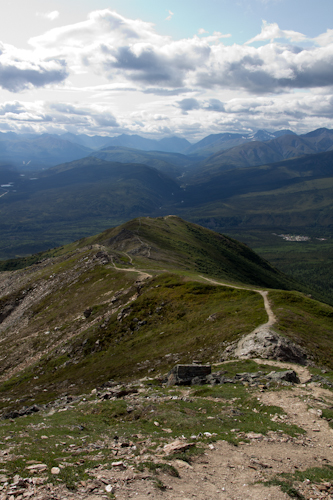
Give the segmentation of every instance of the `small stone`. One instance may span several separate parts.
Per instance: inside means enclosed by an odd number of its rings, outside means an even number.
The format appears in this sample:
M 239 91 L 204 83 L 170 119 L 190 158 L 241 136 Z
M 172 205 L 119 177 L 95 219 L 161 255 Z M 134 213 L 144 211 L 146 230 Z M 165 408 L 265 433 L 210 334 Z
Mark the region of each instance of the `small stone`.
M 165 445 L 164 447 L 164 451 L 166 454 L 177 453 L 184 451 L 193 446 L 194 446 L 194 443 L 187 443 L 178 439 L 173 442 Z
M 91 308 L 87 308 L 84 312 L 84 314 L 83 312 L 85 318 L 89 318 L 92 313 L 92 309 Z
M 114 491 L 114 489 L 112 485 L 108 484 L 107 486 L 106 484 L 105 491 L 108 493 L 113 493 Z
M 193 469 L 193 468 L 189 463 L 179 459 L 176 459 L 175 462 L 178 467 L 182 468 Z
M 47 465 L 45 464 L 33 464 L 35 465 L 31 465 L 25 468 L 33 472 L 34 471 L 43 471 L 47 469 Z
M 51 470 L 51 474 L 56 475 L 58 475 L 60 472 L 60 468 L 58 467 L 52 467 Z
M 249 432 L 251 433 L 247 433 L 246 436 L 249 439 L 256 439 L 261 440 L 263 439 L 263 435 L 259 433 Z
M 126 465 L 121 461 L 117 461 L 119 462 L 114 462 L 110 465 L 112 465 L 112 467 L 121 468 L 125 469 L 126 467 Z

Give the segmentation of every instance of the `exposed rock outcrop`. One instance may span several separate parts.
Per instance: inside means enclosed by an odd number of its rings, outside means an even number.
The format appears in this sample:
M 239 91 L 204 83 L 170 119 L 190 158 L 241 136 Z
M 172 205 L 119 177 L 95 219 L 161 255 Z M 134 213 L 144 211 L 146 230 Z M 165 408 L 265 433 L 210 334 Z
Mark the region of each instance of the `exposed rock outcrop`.
M 199 365 L 195 364 L 191 365 L 182 365 L 178 364 L 168 374 L 167 382 L 167 386 L 176 385 L 184 385 L 191 384 L 193 379 L 199 380 L 211 374 L 211 365 Z
M 230 355 L 244 359 L 255 358 L 272 359 L 289 362 L 297 363 L 303 365 L 307 364 L 307 356 L 305 352 L 302 348 L 291 341 L 268 328 L 259 328 L 258 330 L 244 337 L 234 346 L 231 346 L 227 349 L 229 357 Z
M 246 372 L 242 373 L 237 373 L 233 376 L 228 376 L 226 371 L 222 371 L 211 373 L 211 365 L 177 365 L 168 373 L 166 386 L 179 385 L 203 385 L 207 384 L 211 385 L 226 384 L 239 384 L 255 386 L 264 385 L 268 386 L 272 383 L 286 385 L 299 384 L 300 381 L 295 371 L 291 370 L 279 371 L 273 371 L 267 374 L 261 371 L 250 373 Z

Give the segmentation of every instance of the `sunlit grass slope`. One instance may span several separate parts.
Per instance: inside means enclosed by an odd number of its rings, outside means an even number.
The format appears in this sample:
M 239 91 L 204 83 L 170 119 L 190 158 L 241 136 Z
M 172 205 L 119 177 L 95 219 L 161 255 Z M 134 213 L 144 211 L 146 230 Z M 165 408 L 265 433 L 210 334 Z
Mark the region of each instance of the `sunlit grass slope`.
M 82 240 L 82 245 L 100 243 L 113 250 L 121 250 L 127 252 L 135 252 L 136 258 L 140 257 L 142 262 L 149 266 L 164 269 L 199 272 L 213 277 L 255 286 L 265 286 L 273 288 L 292 289 L 297 289 L 299 285 L 271 266 L 268 262 L 261 258 L 245 245 L 233 239 L 197 225 L 187 222 L 176 216 L 169 216 L 153 219 L 148 217 L 135 219 L 123 225 L 105 232 L 95 237 Z
M 247 247 L 234 240 L 187 222 L 177 217 L 170 216 L 156 219 L 140 218 L 98 235 L 37 256 L 28 268 L 19 269 L 21 261 L 11 261 L 2 277 L 3 283 L 8 280 L 8 287 L 0 298 L 0 330 L 2 351 L 1 366 L 0 407 L 5 408 L 49 400 L 67 392 L 78 393 L 104 383 L 111 378 L 121 382 L 149 375 L 165 374 L 175 363 L 204 362 L 219 361 L 227 345 L 266 322 L 267 318 L 262 297 L 254 290 L 258 288 L 292 288 L 292 282 L 261 259 Z M 299 335 L 299 325 L 292 323 L 294 312 L 286 307 L 286 317 L 281 318 L 281 332 L 306 346 L 307 340 Z M 322 334 L 322 330 L 312 328 L 315 310 L 311 310 L 304 323 L 312 327 L 311 347 L 318 359 L 323 359 L 323 342 L 314 339 Z M 304 297 L 301 292 L 272 292 L 281 298 L 278 308 L 288 305 L 291 297 L 298 296 L 300 301 L 296 306 L 298 316 L 303 314 L 303 300 L 316 303 Z M 223 283 L 235 284 L 230 287 L 204 281 L 203 275 Z M 330 330 L 331 313 L 323 317 L 325 332 Z M 331 334 L 326 333 L 327 350 L 331 349 Z M 284 327 L 286 321 L 292 325 L 289 329 Z M 10 275 L 8 268 L 18 269 Z

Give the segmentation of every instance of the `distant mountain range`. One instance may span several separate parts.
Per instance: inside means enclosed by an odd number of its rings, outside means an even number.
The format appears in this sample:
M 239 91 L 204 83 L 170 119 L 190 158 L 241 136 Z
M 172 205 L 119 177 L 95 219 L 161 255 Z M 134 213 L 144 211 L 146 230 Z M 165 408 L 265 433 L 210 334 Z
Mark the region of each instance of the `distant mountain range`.
M 129 135 L 123 134 L 116 137 L 89 136 L 84 134 L 78 135 L 67 133 L 60 136 L 53 134 L 30 134 L 0 133 L 0 161 L 13 165 L 23 171 L 35 171 L 86 157 L 92 155 L 102 158 L 107 156 L 107 161 L 134 162 L 143 162 L 160 169 L 175 177 L 184 173 L 179 167 L 188 167 L 192 166 L 203 168 L 228 168 L 251 166 L 267 163 L 305 154 L 312 154 L 331 150 L 333 146 L 333 131 L 326 129 L 319 129 L 304 135 L 298 136 L 290 130 L 283 130 L 272 133 L 262 130 L 252 134 L 225 133 L 209 135 L 195 144 L 191 144 L 186 139 L 177 137 L 169 137 L 158 140 L 148 139 L 135 135 Z M 149 157 L 142 153 L 150 153 Z M 165 166 L 160 162 L 166 162 Z
M 53 134 L 41 134 L 43 135 L 30 134 L 0 133 L 0 161 L 4 161 L 9 162 L 21 169 L 28 170 L 38 170 L 66 162 L 72 161 L 86 157 L 99 149 L 116 147 L 136 149 L 142 151 L 160 151 L 172 153 L 178 153 L 188 148 L 190 144 L 186 139 L 175 137 L 164 138 L 160 140 L 154 140 L 143 138 L 137 135 L 129 135 L 123 134 L 116 137 L 89 136 L 84 134 L 78 135 L 67 133 L 60 136 Z
M 12 178 L 6 165 L 0 166 L 0 179 L 11 178 L 10 183 L 1 183 L 0 194 L 0 229 L 2 236 L 0 247 L 0 257 L 31 253 L 47 247 L 53 247 L 99 231 L 134 217 L 177 214 L 187 219 L 214 227 L 271 226 L 314 226 L 331 227 L 333 223 L 332 209 L 333 187 L 333 151 L 257 166 L 211 172 L 207 170 L 203 175 L 187 175 L 187 182 L 183 183 L 184 177 L 174 178 L 150 166 L 139 163 L 124 163 L 107 161 L 93 156 L 56 166 L 39 173 L 34 177 L 13 172 Z
M 197 176 L 206 178 L 207 174 L 213 175 L 224 170 L 229 170 L 233 168 L 240 168 L 263 165 L 283 160 L 310 154 L 315 154 L 333 150 L 333 131 L 323 128 L 301 136 L 294 134 L 285 134 L 271 140 L 263 142 L 257 141 L 245 143 L 227 150 L 220 151 L 210 156 L 199 164 Z
M 189 147 L 185 152 L 187 154 L 203 157 L 211 156 L 211 155 L 220 151 L 229 149 L 249 142 L 258 141 L 265 142 L 284 135 L 297 135 L 289 130 L 283 130 L 278 132 L 270 133 L 264 130 L 260 130 L 254 134 L 245 134 L 229 133 L 213 134 L 206 137 L 205 138 Z
M 136 217 L 161 217 L 171 214 L 232 235 L 245 241 L 244 232 L 254 230 L 269 235 L 275 231 L 279 233 L 314 231 L 316 239 L 322 233 L 330 238 L 333 221 L 332 201 L 333 197 L 333 131 L 320 129 L 305 135 L 284 134 L 265 141 L 252 140 L 204 158 L 194 154 L 142 150 L 120 146 L 106 146 L 100 149 L 90 150 L 83 144 L 75 144 L 50 135 L 19 140 L 10 133 L 11 140 L 5 142 L 0 134 L 0 149 L 23 155 L 25 145 L 30 154 L 34 147 L 44 159 L 48 150 L 59 159 L 64 152 L 63 146 L 73 153 L 75 147 L 85 157 L 47 168 L 40 163 L 38 168 L 31 169 L 31 164 L 16 167 L 0 155 L 0 259 L 27 255 L 68 243 L 118 225 Z M 328 256 L 325 261 L 325 278 L 318 279 L 316 286 L 320 295 L 333 302 L 332 276 L 333 264 Z M 322 256 L 317 252 L 309 272 L 312 280 L 322 272 Z M 330 243 L 325 241 L 325 255 L 330 256 Z M 94 137 L 95 146 L 100 146 L 99 138 Z M 279 255 L 275 255 L 275 263 L 280 265 Z M 304 275 L 304 266 L 300 270 L 301 279 Z M 205 144 L 214 143 L 211 136 Z M 319 250 L 323 253 L 324 243 Z

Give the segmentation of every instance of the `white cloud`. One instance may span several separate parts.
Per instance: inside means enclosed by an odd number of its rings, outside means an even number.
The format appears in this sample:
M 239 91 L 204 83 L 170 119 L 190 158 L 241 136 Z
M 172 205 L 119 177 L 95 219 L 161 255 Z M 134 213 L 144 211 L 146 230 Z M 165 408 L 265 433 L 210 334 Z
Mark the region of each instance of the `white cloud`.
M 0 105 L 0 129 L 9 124 L 10 130 L 19 131 L 28 126 L 37 132 L 65 131 L 69 130 L 79 133 L 104 134 L 114 134 L 123 132 L 153 135 L 170 133 L 183 135 L 197 139 L 209 134 L 224 131 L 243 131 L 264 128 L 271 130 L 287 128 L 300 133 L 322 127 L 332 128 L 333 118 L 333 95 L 299 94 L 278 95 L 267 97 L 244 97 L 225 100 L 209 97 L 186 97 L 176 102 L 177 110 L 172 96 L 151 102 L 128 113 L 124 113 L 122 107 L 118 108 L 107 103 L 92 103 L 84 104 L 78 103 L 34 101 L 29 102 L 7 101 Z
M 37 52 L 56 58 L 61 54 L 66 54 L 66 59 L 74 74 L 93 71 L 95 75 L 103 76 L 115 83 L 130 82 L 138 87 L 161 86 L 168 88 L 196 86 L 203 88 L 236 88 L 258 93 L 279 92 L 291 88 L 309 88 L 329 85 L 333 77 L 331 31 L 315 40 L 316 45 L 306 49 L 291 45 L 282 45 L 273 41 L 277 38 L 282 38 L 297 42 L 305 40 L 305 35 L 294 31 L 280 29 L 278 25 L 264 23 L 261 33 L 243 45 L 224 45 L 221 40 L 232 35 L 218 32 L 200 38 L 196 35 L 189 39 L 174 40 L 170 37 L 159 35 L 152 24 L 139 20 L 127 19 L 115 12 L 107 10 L 91 12 L 87 21 L 54 29 L 41 36 L 31 39 L 30 42 Z M 271 41 L 258 48 L 249 46 L 253 41 Z
M 173 133 L 194 134 L 212 133 L 226 129 L 239 130 L 246 128 L 292 128 L 296 130 L 304 127 L 327 126 L 333 129 L 332 95 L 333 91 L 333 29 L 312 39 L 294 31 L 280 29 L 276 23 L 263 25 L 261 33 L 244 44 L 226 44 L 225 39 L 232 35 L 216 32 L 211 35 L 201 28 L 193 37 L 177 40 L 169 36 L 160 35 L 152 24 L 139 19 L 128 19 L 113 11 L 106 9 L 92 12 L 85 21 L 52 29 L 30 40 L 30 50 L 22 50 L 0 43 L 0 87 L 10 92 L 25 92 L 26 102 L 10 101 L 0 107 L 0 128 L 6 127 L 6 119 L 16 130 L 30 122 L 32 127 L 49 130 L 54 126 L 64 130 L 74 127 L 80 132 L 108 133 L 109 129 L 154 134 L 172 125 Z M 34 104 L 35 97 L 26 97 L 31 88 L 49 89 L 43 93 L 44 104 Z M 52 90 L 61 84 L 61 102 L 52 102 Z M 293 94 L 298 89 L 309 90 L 309 94 Z M 259 47 L 251 46 L 251 42 L 261 42 Z M 73 101 L 81 99 L 85 106 Z
M 170 20 L 171 20 L 174 15 L 174 14 L 170 9 L 168 12 L 169 14 L 167 18 L 165 19 L 169 21 Z
M 39 17 L 41 17 L 52 21 L 58 18 L 60 14 L 59 15 L 59 11 L 55 10 L 48 13 L 42 13 L 38 12 L 35 14 Z
M 4 88 L 12 92 L 18 92 L 33 87 L 42 87 L 50 84 L 59 83 L 65 80 L 68 75 L 65 59 L 55 58 L 52 59 L 40 57 L 31 51 L 19 50 L 12 46 L 7 44 L 0 43 L 0 87 Z
M 325 32 L 327 33 L 324 33 L 315 38 L 314 39 L 314 40 L 317 44 L 321 46 L 325 46 L 332 45 L 333 43 L 333 29 L 329 29 Z
M 272 42 L 276 39 L 282 38 L 283 39 L 287 39 L 293 42 L 300 42 L 305 40 L 307 38 L 303 34 L 298 32 L 287 30 L 281 30 L 277 23 L 268 24 L 264 19 L 263 22 L 261 33 L 257 35 L 248 41 L 247 40 L 246 44 L 250 44 L 254 42 L 261 41 L 265 41 L 269 40 Z
M 207 63 L 203 68 L 199 68 L 195 75 L 197 85 L 207 88 L 221 87 L 228 88 L 236 88 L 259 94 L 273 92 L 280 92 L 294 88 L 310 88 L 330 86 L 333 79 L 333 45 L 322 48 L 301 49 L 291 45 L 285 46 L 277 44 L 268 44 L 258 48 L 235 45 L 226 47 L 220 44 L 212 47 L 212 53 Z

